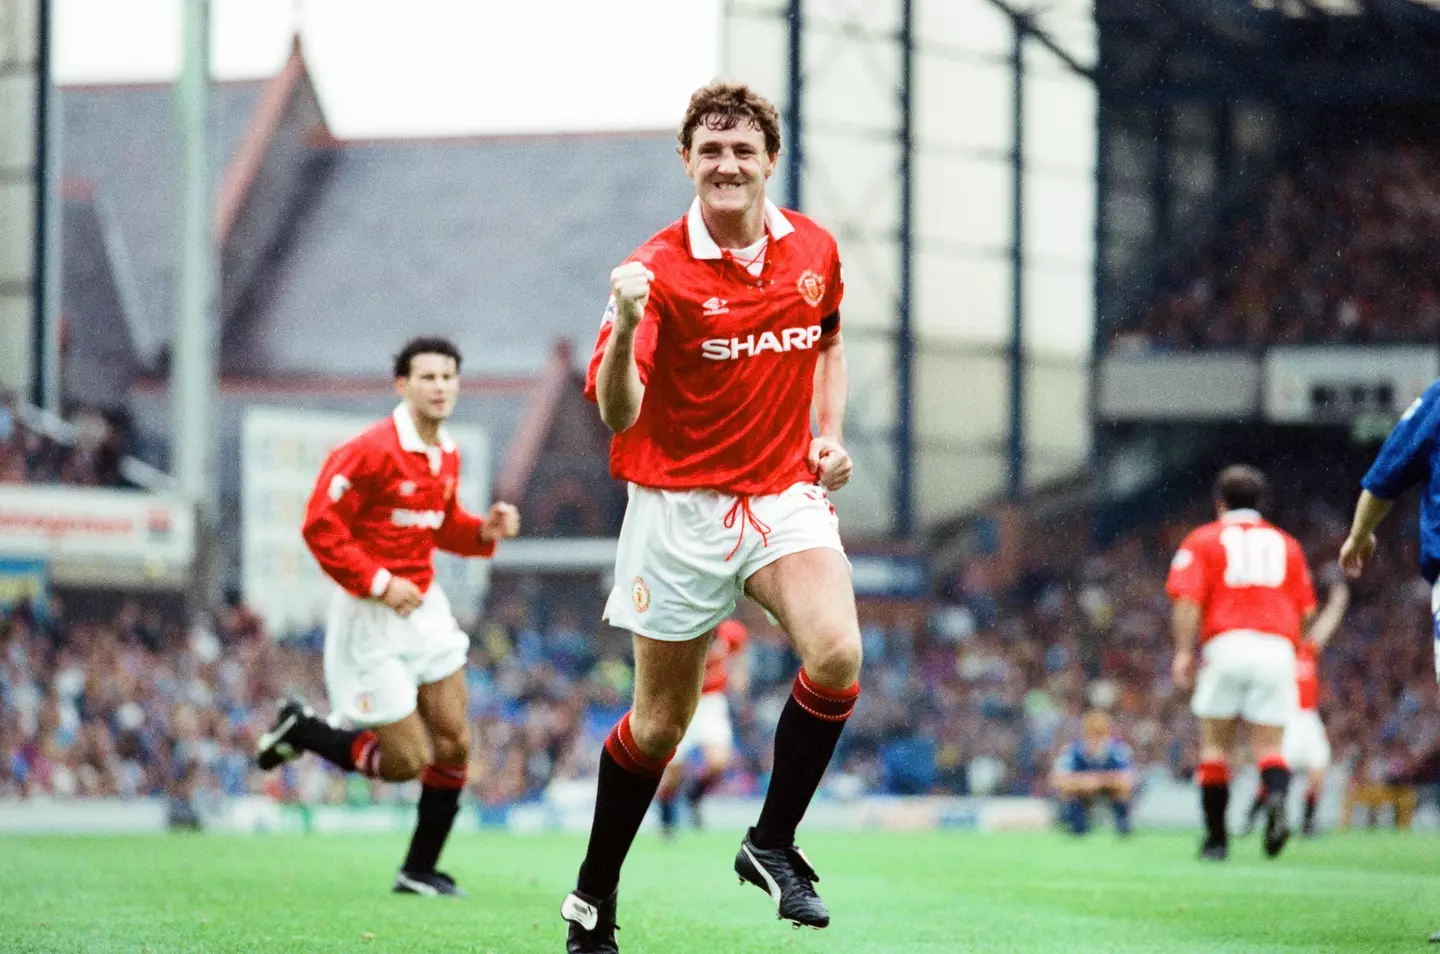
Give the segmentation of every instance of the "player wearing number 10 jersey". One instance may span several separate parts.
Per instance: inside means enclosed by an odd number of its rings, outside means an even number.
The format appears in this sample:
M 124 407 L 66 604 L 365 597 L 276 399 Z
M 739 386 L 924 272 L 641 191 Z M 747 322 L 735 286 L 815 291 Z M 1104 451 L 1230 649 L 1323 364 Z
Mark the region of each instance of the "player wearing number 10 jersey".
M 1272 858 L 1281 851 L 1290 833 L 1285 811 L 1290 774 L 1281 750 L 1283 730 L 1297 710 L 1296 647 L 1314 615 L 1317 597 L 1302 549 L 1295 539 L 1263 519 L 1260 512 L 1267 494 L 1266 480 L 1260 470 L 1236 464 L 1220 472 L 1215 488 L 1217 520 L 1191 531 L 1174 556 L 1166 589 L 1173 601 L 1174 681 L 1182 689 L 1194 684 L 1191 708 L 1201 722 L 1201 760 L 1197 772 L 1207 833 L 1201 857 L 1221 861 L 1229 854 L 1225 815 L 1229 797 L 1228 753 L 1232 750 L 1237 722 L 1247 722 L 1266 797 L 1265 851 Z M 1197 678 L 1194 674 L 1194 652 L 1198 640 L 1203 663 Z

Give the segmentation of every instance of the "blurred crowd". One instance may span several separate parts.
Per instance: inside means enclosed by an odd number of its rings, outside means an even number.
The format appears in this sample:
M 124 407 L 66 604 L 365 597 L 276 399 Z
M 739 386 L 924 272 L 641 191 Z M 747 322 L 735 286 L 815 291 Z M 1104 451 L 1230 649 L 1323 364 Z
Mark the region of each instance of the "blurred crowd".
M 1211 516 L 1199 502 L 1184 514 L 1142 526 L 1064 570 L 1037 563 L 1009 593 L 990 592 L 983 575 L 963 566 L 944 581 L 927 615 L 908 625 L 862 608 L 864 689 L 825 786 L 832 793 L 1043 794 L 1054 753 L 1073 733 L 1085 708 L 1109 709 L 1143 771 L 1186 777 L 1196 763 L 1197 734 L 1186 696 L 1171 685 L 1166 568 L 1184 533 Z M 167 796 L 193 803 L 256 792 L 299 803 L 409 801 L 413 791 L 341 774 L 310 757 L 263 776 L 250 766 L 254 740 L 269 726 L 277 697 L 293 692 L 323 707 L 319 630 L 276 642 L 252 613 L 237 605 L 200 624 L 181 625 L 176 612 L 128 601 L 98 621 L 80 621 L 53 597 L 43 609 L 23 603 L 0 616 L 0 796 Z M 591 608 L 502 592 L 475 627 L 468 675 L 473 739 L 470 791 L 484 812 L 544 798 L 550 787 L 591 777 L 606 734 L 628 706 L 632 677 L 624 634 L 595 631 Z M 1345 623 L 1322 660 L 1322 709 L 1338 762 L 1361 784 L 1440 794 L 1440 707 L 1430 658 L 1428 589 L 1414 575 L 1413 521 L 1399 510 Z M 733 700 L 739 756 L 717 791 L 736 795 L 763 791 L 770 766 L 770 739 L 799 663 L 779 633 L 760 619 L 752 629 L 749 692 Z M 1276 519 L 1301 539 L 1317 568 L 1330 562 L 1345 528 L 1348 501 L 1316 494 L 1277 508 Z M 1334 578 L 1322 571 L 1321 595 Z
M 1440 254 L 1440 151 L 1433 146 L 1369 143 L 1310 152 L 1271 179 L 1247 211 L 1209 235 L 1198 250 L 1189 249 L 1164 278 L 1146 310 L 1112 334 L 1112 347 L 1180 351 L 1222 348 L 1256 349 L 1273 344 L 1415 342 L 1434 343 L 1440 335 L 1440 273 L 1432 266 Z
M 37 426 L 36 412 L 23 406 L 4 392 L 0 392 L 0 484 L 53 483 L 95 487 L 125 486 L 121 473 L 121 462 L 129 452 L 131 430 L 123 416 L 88 408 L 77 409 L 64 426 L 48 429 Z

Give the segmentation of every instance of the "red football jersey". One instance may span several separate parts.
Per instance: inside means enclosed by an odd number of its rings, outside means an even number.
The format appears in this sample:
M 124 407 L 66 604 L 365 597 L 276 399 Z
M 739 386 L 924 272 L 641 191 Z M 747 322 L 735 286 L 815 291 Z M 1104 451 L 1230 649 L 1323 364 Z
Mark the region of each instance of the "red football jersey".
M 1262 519 L 1254 510 L 1236 510 L 1189 533 L 1173 559 L 1166 587 L 1171 599 L 1190 599 L 1204 608 L 1200 642 L 1232 629 L 1254 630 L 1283 636 L 1299 644 L 1302 617 L 1316 608 L 1316 599 L 1311 575 L 1301 547 L 1294 538 Z
M 744 625 L 736 620 L 726 620 L 718 625 L 707 654 L 702 693 L 722 693 L 728 690 L 728 664 L 731 658 L 743 652 L 748 640 L 748 633 Z
M 1308 641 L 1301 641 L 1297 647 L 1297 682 L 1300 710 L 1313 711 L 1318 708 L 1319 689 L 1317 652 L 1314 644 Z
M 802 214 L 780 210 L 767 203 L 768 239 L 759 278 L 719 249 L 705 228 L 697 199 L 689 214 L 661 232 L 630 256 L 654 272 L 646 312 L 635 332 L 636 363 L 647 390 L 636 422 L 612 439 L 611 471 L 619 479 L 656 489 L 707 488 L 740 495 L 772 494 L 817 477 L 804 460 L 810 445 L 813 380 L 819 352 L 836 339 L 843 288 L 837 246 L 831 234 Z M 602 324 L 586 378 L 586 397 L 596 401 L 596 377 L 612 331 L 613 299 Z
M 333 450 L 326 459 L 309 501 L 303 532 L 307 544 L 324 571 L 349 592 L 360 598 L 381 596 L 393 575 L 407 578 L 426 591 L 433 578 L 432 554 L 436 547 L 467 556 L 491 556 L 496 544 L 480 540 L 483 519 L 462 509 L 456 497 L 461 461 L 453 441 L 442 427 L 439 446 L 428 446 L 422 441 L 406 407 L 402 404 L 391 416 Z

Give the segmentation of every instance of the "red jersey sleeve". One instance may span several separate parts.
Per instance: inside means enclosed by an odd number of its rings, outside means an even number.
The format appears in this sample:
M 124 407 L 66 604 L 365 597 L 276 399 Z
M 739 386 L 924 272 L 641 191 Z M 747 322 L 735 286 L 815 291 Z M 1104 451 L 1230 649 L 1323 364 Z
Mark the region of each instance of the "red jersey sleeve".
M 647 383 L 654 361 L 661 312 L 659 303 L 660 291 L 653 282 L 645 313 L 636 329 L 634 349 L 638 372 L 642 384 Z M 597 390 L 598 372 L 612 333 L 616 309 L 615 298 L 611 296 L 604 314 L 594 350 L 587 371 L 584 393 L 586 398 L 593 402 L 598 401 Z
M 350 593 L 362 598 L 381 596 L 391 576 L 363 547 L 352 533 L 353 522 L 366 497 L 374 486 L 374 460 L 363 442 L 356 440 L 345 443 L 333 450 L 327 458 L 310 497 L 302 532 L 307 545 L 324 572 Z
M 443 550 L 469 557 L 492 557 L 496 547 L 495 542 L 482 540 L 480 534 L 486 519 L 463 509 L 458 500 L 458 495 L 452 495 L 446 508 L 444 521 L 434 537 L 435 545 Z
M 1166 585 L 1166 592 L 1172 600 L 1187 599 L 1204 606 L 1208 597 L 1211 583 L 1206 550 L 1203 541 L 1196 532 L 1192 532 L 1182 543 L 1173 557 Z
M 1292 538 L 1287 538 L 1287 546 L 1289 553 L 1290 568 L 1287 574 L 1287 582 L 1291 597 L 1301 618 L 1315 610 L 1318 603 L 1308 562 L 1299 543 Z

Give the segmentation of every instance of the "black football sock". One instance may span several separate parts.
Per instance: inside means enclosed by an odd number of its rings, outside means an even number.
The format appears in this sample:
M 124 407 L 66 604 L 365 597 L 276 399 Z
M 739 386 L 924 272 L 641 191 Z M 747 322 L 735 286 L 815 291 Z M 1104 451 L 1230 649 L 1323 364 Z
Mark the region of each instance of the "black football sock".
M 1318 791 L 1312 787 L 1307 789 L 1305 797 L 1303 824 L 1306 829 L 1312 829 L 1314 828 L 1318 805 Z
M 434 871 L 459 809 L 459 799 L 466 782 L 467 766 L 435 764 L 428 767 L 422 775 L 422 789 L 418 805 L 417 822 L 403 867 L 404 871 L 412 873 L 426 873 Z
M 718 773 L 706 771 L 692 782 L 687 789 L 686 796 L 687 801 L 693 806 L 698 805 L 717 781 L 719 777 Z
M 657 800 L 662 828 L 668 832 L 675 827 L 678 815 L 675 795 L 673 792 L 660 796 Z
M 1278 796 L 1283 802 L 1288 792 L 1291 776 L 1289 769 L 1281 756 L 1271 755 L 1261 759 L 1259 763 L 1262 787 L 1268 798 L 1272 795 Z
M 587 851 L 577 879 L 577 889 L 590 897 L 603 900 L 616 890 L 623 862 L 654 797 L 670 755 L 657 759 L 645 755 L 635 743 L 630 730 L 630 716 L 628 712 L 609 735 L 601 755 L 595 808 Z
M 380 752 L 377 738 L 372 730 L 340 730 L 314 715 L 301 718 L 290 731 L 288 738 L 296 747 L 320 756 L 343 770 L 359 772 L 370 777 L 379 777 Z
M 774 765 L 769 786 L 759 819 L 751 835 L 753 843 L 760 848 L 778 848 L 793 845 L 796 831 L 827 768 L 846 721 L 853 710 L 859 693 L 858 681 L 848 689 L 838 690 L 820 686 L 801 669 L 777 724 L 774 746 Z
M 1201 787 L 1202 808 L 1207 834 L 1207 844 L 1226 844 L 1228 840 L 1226 825 L 1226 814 L 1230 794 L 1228 766 L 1222 761 L 1207 761 L 1200 764 L 1196 775 Z

